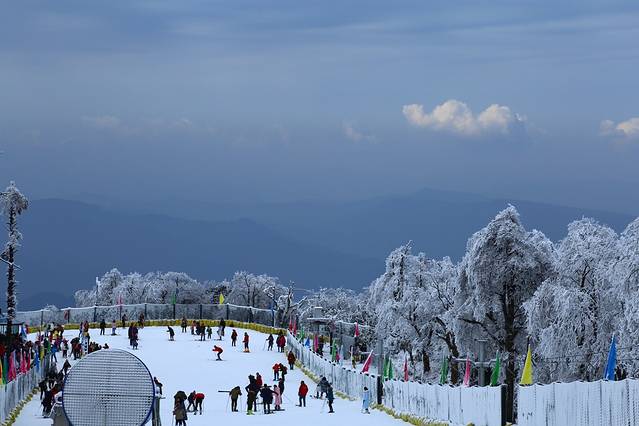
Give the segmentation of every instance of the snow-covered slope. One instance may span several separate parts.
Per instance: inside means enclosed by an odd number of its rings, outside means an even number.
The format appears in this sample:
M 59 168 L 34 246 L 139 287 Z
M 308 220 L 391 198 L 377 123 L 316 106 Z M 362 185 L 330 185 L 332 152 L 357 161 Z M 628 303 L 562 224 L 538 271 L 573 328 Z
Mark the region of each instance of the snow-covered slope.
M 377 426 L 406 424 L 383 413 L 372 410 L 370 415 L 360 414 L 361 401 L 353 402 L 337 398 L 334 404 L 335 414 L 328 414 L 323 400 L 307 398 L 307 408 L 297 407 L 297 389 L 302 379 L 309 385 L 310 393 L 315 391 L 315 384 L 297 369 L 287 374 L 282 407 L 285 411 L 270 415 L 257 414 L 253 416 L 246 416 L 245 391 L 239 413 L 231 413 L 227 394 L 218 392 L 239 385 L 243 388 L 248 384 L 248 375 L 260 372 L 267 384 L 273 384 L 273 374 L 271 368 L 276 361 L 286 364 L 284 354 L 266 351 L 264 347 L 266 335 L 248 330 L 251 340 L 251 353 L 242 353 L 240 347 L 232 348 L 229 336 L 232 329 L 227 329 L 227 336 L 223 342 L 212 341 L 200 342 L 188 332 L 182 334 L 177 326 L 175 342 L 169 341 L 166 327 L 148 327 L 140 330 L 139 350 L 131 351 L 145 362 L 153 375 L 163 383 L 164 396 L 168 397 L 161 402 L 162 424 L 172 425 L 173 396 L 179 389 L 188 393 L 194 390 L 205 393 L 202 416 L 190 413 L 187 424 L 191 426 L 208 425 L 220 422 L 226 426 L 243 425 L 266 425 L 295 426 L 329 424 L 361 424 L 366 423 Z M 51 424 L 51 420 L 40 418 L 41 408 L 37 396 L 24 408 L 14 426 L 42 426 Z M 108 343 L 110 347 L 130 350 L 125 330 L 119 328 L 117 336 L 99 336 L 99 330 L 91 330 L 90 334 L 95 341 L 101 344 Z M 215 361 L 212 349 L 214 343 L 224 347 L 223 361 Z M 70 339 L 76 335 L 77 331 L 66 331 L 65 336 Z M 244 330 L 238 328 L 238 333 L 242 335 Z

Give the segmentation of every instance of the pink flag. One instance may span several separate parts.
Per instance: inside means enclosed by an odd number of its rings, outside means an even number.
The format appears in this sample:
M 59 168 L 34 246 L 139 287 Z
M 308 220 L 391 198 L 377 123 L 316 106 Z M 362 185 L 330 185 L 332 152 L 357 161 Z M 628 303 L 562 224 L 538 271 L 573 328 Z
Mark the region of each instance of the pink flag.
M 469 385 L 470 387 L 471 364 L 469 358 L 467 357 L 465 365 L 465 372 L 463 380 L 463 385 L 468 387 Z
M 9 381 L 11 381 L 15 379 L 17 375 L 16 371 L 16 367 L 15 352 L 14 350 L 9 357 L 9 368 L 8 375 Z
M 289 320 L 288 331 L 291 332 L 292 332 L 293 328 L 293 320 L 291 316 Z
M 356 321 L 355 326 L 354 337 L 356 337 L 356 338 L 360 336 L 359 327 L 358 328 L 358 324 Z
M 408 369 L 407 358 L 405 355 L 404 369 L 403 367 L 404 375 L 404 381 L 406 381 L 406 383 L 409 379 Z
M 368 356 L 363 366 L 362 371 L 363 372 L 365 373 L 369 371 L 370 366 L 372 365 L 373 357 L 373 352 L 371 351 Z
M 319 340 L 317 335 L 314 336 L 313 345 L 313 349 L 316 353 L 318 351 L 319 345 Z
M 297 334 L 297 320 L 295 319 L 293 324 L 293 328 L 292 332 L 295 337 Z

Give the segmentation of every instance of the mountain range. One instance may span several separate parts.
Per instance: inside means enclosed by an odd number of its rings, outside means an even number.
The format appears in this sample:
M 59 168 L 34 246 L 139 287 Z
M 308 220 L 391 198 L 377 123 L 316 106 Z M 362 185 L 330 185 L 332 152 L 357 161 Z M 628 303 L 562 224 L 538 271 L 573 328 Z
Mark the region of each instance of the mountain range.
M 96 277 L 115 266 L 124 272 L 183 271 L 198 279 L 220 280 L 231 277 L 237 269 L 278 276 L 283 283 L 294 281 L 298 287 L 341 286 L 358 289 L 367 285 L 384 270 L 384 257 L 396 247 L 411 240 L 415 251 L 423 251 L 430 257 L 449 256 L 456 260 L 463 256 L 467 239 L 510 203 L 516 206 L 526 227 L 539 229 L 555 242 L 565 236 L 567 223 L 585 216 L 593 217 L 620 232 L 634 217 L 624 214 L 560 206 L 520 200 L 497 199 L 471 194 L 425 189 L 416 193 L 348 202 L 321 202 L 224 204 L 211 201 L 167 200 L 156 202 L 121 201 L 96 198 L 86 202 L 57 199 L 34 200 L 19 220 L 24 239 L 17 259 L 22 268 L 19 272 L 19 309 L 35 309 L 47 304 L 66 306 L 72 304 L 73 291 L 93 286 Z

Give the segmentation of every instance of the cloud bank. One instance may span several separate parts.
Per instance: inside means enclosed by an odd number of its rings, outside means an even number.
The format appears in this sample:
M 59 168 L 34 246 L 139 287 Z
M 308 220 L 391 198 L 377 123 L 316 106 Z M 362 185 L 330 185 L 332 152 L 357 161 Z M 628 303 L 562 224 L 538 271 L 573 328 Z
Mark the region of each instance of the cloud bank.
M 605 120 L 600 123 L 600 133 L 605 136 L 615 136 L 627 139 L 639 139 L 639 117 L 634 117 L 624 121 L 617 123 L 611 120 Z
M 508 135 L 516 128 L 522 128 L 526 118 L 511 111 L 509 107 L 496 104 L 491 105 L 477 115 L 463 102 L 451 99 L 435 107 L 432 112 L 425 112 L 422 104 L 403 105 L 403 113 L 408 122 L 412 125 L 437 131 L 443 131 L 464 136 L 478 136 L 492 134 Z

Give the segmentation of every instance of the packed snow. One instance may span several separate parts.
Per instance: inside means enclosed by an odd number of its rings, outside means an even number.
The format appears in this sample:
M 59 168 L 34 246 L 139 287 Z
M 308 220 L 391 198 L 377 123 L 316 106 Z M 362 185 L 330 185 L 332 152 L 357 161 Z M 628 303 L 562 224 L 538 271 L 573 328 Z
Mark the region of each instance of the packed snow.
M 108 343 L 111 348 L 121 348 L 132 352 L 146 363 L 152 375 L 156 376 L 163 385 L 163 393 L 166 398 L 161 401 L 161 420 L 164 425 L 174 424 L 172 413 L 173 407 L 173 395 L 180 390 L 189 393 L 194 390 L 205 394 L 202 415 L 188 414 L 187 425 L 210 425 L 220 421 L 227 426 L 252 424 L 259 425 L 271 425 L 275 423 L 282 425 L 320 424 L 328 421 L 332 424 L 360 424 L 364 422 L 378 426 L 405 424 L 403 422 L 376 410 L 371 410 L 371 414 L 361 414 L 361 400 L 349 401 L 336 397 L 334 404 L 335 414 L 329 414 L 323 399 L 310 398 L 310 394 L 315 392 L 316 384 L 296 368 L 287 374 L 283 396 L 283 411 L 270 415 L 264 415 L 260 406 L 255 416 L 246 416 L 246 393 L 244 388 L 248 383 L 248 375 L 259 372 L 267 384 L 274 385 L 272 367 L 277 361 L 287 365 L 285 354 L 266 350 L 267 335 L 249 330 L 251 353 L 242 353 L 241 338 L 245 330 L 239 329 L 238 347 L 231 347 L 230 336 L 232 328 L 228 328 L 224 341 L 209 340 L 202 342 L 188 330 L 183 334 L 178 326 L 173 328 L 176 332 L 175 341 L 169 341 L 167 327 L 145 327 L 139 331 L 139 350 L 130 350 L 126 329 L 118 328 L 116 336 L 111 336 L 108 328 L 105 336 L 99 336 L 99 329 L 91 329 L 90 334 L 93 340 L 100 344 Z M 40 401 L 37 395 L 23 409 L 14 426 L 41 426 L 51 424 L 51 420 L 42 418 Z M 227 391 L 238 385 L 243 389 L 237 414 L 231 412 L 228 394 L 217 391 Z M 302 379 L 309 385 L 309 395 L 306 408 L 298 407 L 297 390 Z M 215 343 L 223 348 L 222 361 L 216 361 L 212 348 Z M 77 330 L 65 331 L 65 337 L 69 340 L 77 335 Z M 58 353 L 58 366 L 63 364 L 62 357 Z

